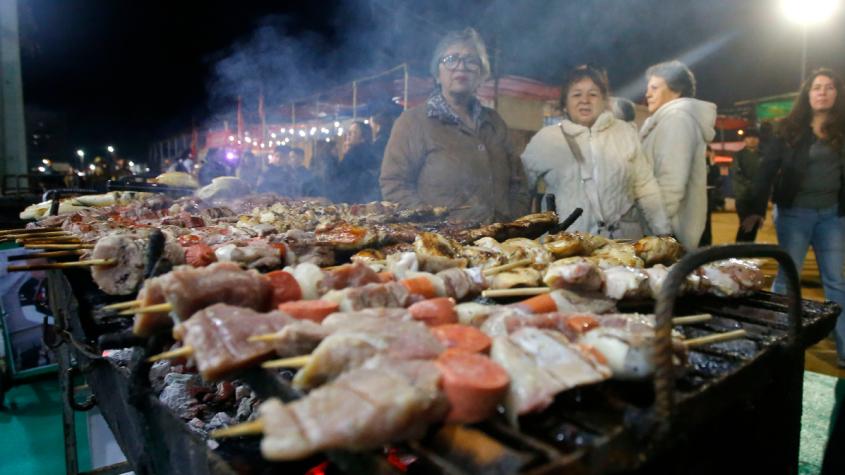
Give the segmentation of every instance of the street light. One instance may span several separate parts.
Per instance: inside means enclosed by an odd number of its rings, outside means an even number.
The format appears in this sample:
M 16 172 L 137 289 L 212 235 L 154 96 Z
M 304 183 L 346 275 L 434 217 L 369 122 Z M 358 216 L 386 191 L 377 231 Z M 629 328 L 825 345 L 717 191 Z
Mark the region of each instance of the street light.
M 85 153 L 83 150 L 80 149 L 76 151 L 76 153 L 79 157 L 80 159 L 84 159 Z
M 788 19 L 801 25 L 802 31 L 802 53 L 801 82 L 803 82 L 806 76 L 807 62 L 807 28 L 812 25 L 819 24 L 831 16 L 837 9 L 839 5 L 839 0 L 781 0 L 781 5 L 783 13 Z
M 109 153 L 113 153 L 115 152 L 115 148 L 113 146 L 109 145 L 108 147 L 107 145 L 107 150 Z

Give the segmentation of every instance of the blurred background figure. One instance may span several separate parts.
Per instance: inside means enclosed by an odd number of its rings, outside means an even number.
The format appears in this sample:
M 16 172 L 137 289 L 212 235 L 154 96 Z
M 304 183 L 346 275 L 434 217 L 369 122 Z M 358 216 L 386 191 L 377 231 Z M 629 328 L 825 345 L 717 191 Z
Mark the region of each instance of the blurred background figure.
M 757 173 L 760 161 L 760 140 L 758 130 L 750 127 L 745 130 L 744 139 L 745 147 L 735 154 L 730 170 L 732 187 L 734 193 L 736 210 L 740 223 L 753 212 L 753 180 Z M 736 242 L 754 242 L 760 225 L 756 224 L 747 231 L 740 225 L 736 235 Z
M 128 165 L 128 160 L 121 158 L 117 158 L 114 171 L 112 174 L 113 179 L 118 180 L 125 177 L 134 175 L 133 174 Z
M 724 198 L 722 194 L 722 184 L 723 180 L 721 176 L 719 166 L 715 162 L 716 152 L 708 146 L 706 151 L 707 173 L 707 215 L 704 230 L 702 234 L 699 246 L 708 246 L 712 244 L 712 214 L 713 212 L 724 208 Z
M 619 97 L 611 97 L 609 103 L 610 110 L 617 119 L 633 124 L 636 117 L 636 111 L 635 104 L 631 101 L 627 99 Z
M 275 193 L 283 195 L 288 188 L 287 181 L 289 180 L 290 168 L 287 164 L 291 150 L 290 147 L 282 145 L 275 148 L 268 156 L 267 166 L 259 178 L 257 185 L 257 191 L 262 193 L 269 192 Z
M 76 170 L 71 167 L 65 173 L 63 179 L 63 183 L 65 188 L 80 188 L 80 178 Z
M 86 186 L 101 192 L 105 192 L 107 182 L 111 177 L 107 164 L 101 156 L 95 157 L 93 162 L 94 168 L 86 177 Z
M 260 158 L 255 155 L 250 151 L 246 151 L 241 158 L 236 171 L 236 176 L 248 184 L 252 190 L 256 190 L 260 176 L 263 170 L 262 162 Z
M 309 168 L 312 179 L 312 183 L 308 184 L 308 189 L 314 193 L 314 196 L 320 196 L 328 198 L 331 200 L 335 200 L 334 186 L 337 170 L 339 163 L 337 146 L 336 142 L 317 141 Z
M 181 172 L 193 174 L 195 165 L 195 160 L 189 148 L 181 152 L 176 161 L 169 165 L 166 169 L 167 172 Z M 209 149 L 209 156 L 212 150 L 218 150 L 216 149 Z
M 379 163 L 379 168 L 384 155 L 384 152 L 395 121 L 398 115 L 393 110 L 384 110 L 374 115 L 371 120 L 373 139 L 372 148 L 373 154 Z
M 229 152 L 229 157 L 225 150 L 217 148 L 210 148 L 207 153 L 204 161 L 199 170 L 197 178 L 201 186 L 209 185 L 213 179 L 222 176 L 235 176 L 234 166 L 230 162 L 236 158 L 233 152 Z M 179 169 L 175 171 L 183 171 L 183 169 Z M 174 163 L 175 166 L 179 161 Z
M 349 126 L 345 138 L 346 153 L 338 168 L 337 177 L 335 184 L 338 194 L 337 198 L 341 201 L 352 203 L 363 203 L 380 200 L 379 181 L 379 174 L 382 160 L 374 154 L 371 141 L 372 133 L 370 126 L 361 121 L 355 121 Z

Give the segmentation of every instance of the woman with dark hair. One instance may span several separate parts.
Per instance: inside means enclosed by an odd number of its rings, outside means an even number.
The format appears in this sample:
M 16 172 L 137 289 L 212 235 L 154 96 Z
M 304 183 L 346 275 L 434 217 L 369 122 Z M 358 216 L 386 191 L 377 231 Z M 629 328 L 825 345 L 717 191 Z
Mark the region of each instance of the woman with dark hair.
M 531 140 L 521 156 L 530 186 L 542 179 L 546 183 L 545 192 L 554 194 L 557 211 L 562 219 L 567 216 L 576 208 L 583 208 L 583 216 L 572 225 L 571 229 L 618 238 L 638 239 L 644 235 L 636 205 L 640 207 L 652 231 L 657 234 L 669 234 L 670 227 L 652 169 L 642 152 L 636 130 L 627 123 L 616 118 L 608 108 L 609 88 L 605 70 L 580 65 L 568 73 L 561 88 L 561 105 L 566 117 L 560 124 L 544 127 Z
M 695 99 L 696 83 L 693 74 L 684 64 L 676 60 L 651 66 L 646 72 L 647 84 L 646 98 L 649 111 L 652 115 L 646 120 L 640 131 L 643 150 L 653 165 L 655 176 L 659 184 L 665 208 L 672 227 L 672 231 L 684 247 L 689 250 L 697 248 L 705 228 L 707 213 L 707 162 L 705 156 L 707 143 L 713 139 L 715 132 L 716 104 Z
M 747 230 L 762 223 L 770 194 L 775 205 L 774 219 L 779 245 L 787 251 L 800 271 L 809 246 L 813 247 L 826 297 L 845 308 L 845 279 L 842 274 L 845 263 L 845 167 L 843 163 L 843 146 L 845 142 L 845 92 L 842 79 L 829 69 L 820 69 L 813 72 L 803 85 L 790 113 L 779 125 L 775 137 L 766 144 L 754 183 L 754 214 L 744 218 L 742 225 Z M 839 367 L 845 366 L 845 314 L 840 312 L 835 330 Z M 786 285 L 783 273 L 779 272 L 772 287 L 774 292 L 785 293 Z
M 458 221 L 484 223 L 509 220 L 527 212 L 530 198 L 525 187 L 524 175 L 519 158 L 512 150 L 508 137 L 507 126 L 495 111 L 482 106 L 475 96 L 477 89 L 488 76 L 490 69 L 485 47 L 475 30 L 469 29 L 448 34 L 439 43 L 432 58 L 430 69 L 437 86 L 424 104 L 404 112 L 396 121 L 385 151 L 380 180 L 383 197 L 407 207 L 424 205 L 448 207 L 449 218 Z

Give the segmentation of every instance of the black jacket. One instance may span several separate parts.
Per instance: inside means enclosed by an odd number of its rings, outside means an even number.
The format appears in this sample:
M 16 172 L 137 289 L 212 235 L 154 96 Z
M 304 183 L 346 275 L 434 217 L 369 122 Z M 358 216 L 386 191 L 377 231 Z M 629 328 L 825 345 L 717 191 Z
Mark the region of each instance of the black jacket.
M 754 178 L 753 190 L 754 202 L 753 209 L 755 213 L 764 217 L 770 195 L 773 202 L 780 207 L 787 208 L 791 206 L 798 192 L 809 157 L 810 148 L 814 139 L 812 132 L 809 128 L 794 146 L 789 145 L 785 140 L 779 137 L 775 137 L 762 148 L 762 158 L 757 174 Z M 843 165 L 840 184 L 838 212 L 839 216 L 845 216 L 845 165 Z M 840 159 L 844 153 L 840 151 Z
M 381 165 L 381 158 L 374 155 L 371 145 L 362 143 L 350 147 L 340 164 L 335 179 L 335 200 L 351 203 L 364 203 L 381 200 L 379 177 Z

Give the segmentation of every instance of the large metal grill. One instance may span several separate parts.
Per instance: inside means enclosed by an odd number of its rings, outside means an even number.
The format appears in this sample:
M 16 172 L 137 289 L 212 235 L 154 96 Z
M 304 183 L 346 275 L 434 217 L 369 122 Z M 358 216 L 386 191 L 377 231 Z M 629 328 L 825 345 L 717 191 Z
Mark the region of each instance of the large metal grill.
M 327 473 L 429 473 L 458 474 L 501 473 L 566 473 L 589 474 L 629 472 L 650 473 L 796 473 L 797 468 L 803 373 L 804 349 L 830 333 L 840 308 L 834 304 L 801 300 L 797 273 L 789 257 L 775 246 L 738 245 L 713 247 L 690 254 L 674 267 L 657 302 L 631 302 L 620 305 L 622 311 L 656 312 L 658 321 L 657 340 L 658 370 L 653 382 L 612 381 L 564 392 L 545 412 L 521 418 L 518 430 L 498 418 L 473 426 L 436 428 L 425 439 L 368 453 L 331 452 L 294 463 L 269 463 L 260 457 L 257 437 L 209 442 L 187 428 L 186 424 L 160 402 L 150 388 L 144 356 L 160 351 L 163 343 L 156 338 L 140 340 L 127 335 L 125 322 L 95 319 L 95 308 L 110 298 L 98 291 L 85 270 L 50 271 L 50 287 L 59 346 L 84 374 L 102 412 L 136 473 L 224 474 L 235 473 L 304 473 L 315 466 Z M 778 259 L 790 281 L 788 296 L 759 292 L 746 298 L 676 297 L 684 276 L 704 263 L 731 257 L 766 257 Z M 671 365 L 670 331 L 672 314 L 711 313 L 715 319 L 681 329 L 689 338 L 742 328 L 748 332 L 744 339 L 691 350 L 686 367 Z M 282 373 L 252 368 L 241 377 L 262 399 L 273 396 L 288 400 L 299 397 Z M 138 346 L 128 367 L 120 367 L 99 355 L 105 347 Z M 82 410 L 90 406 L 74 403 L 70 378 L 75 370 L 68 370 L 64 384 L 73 405 Z

